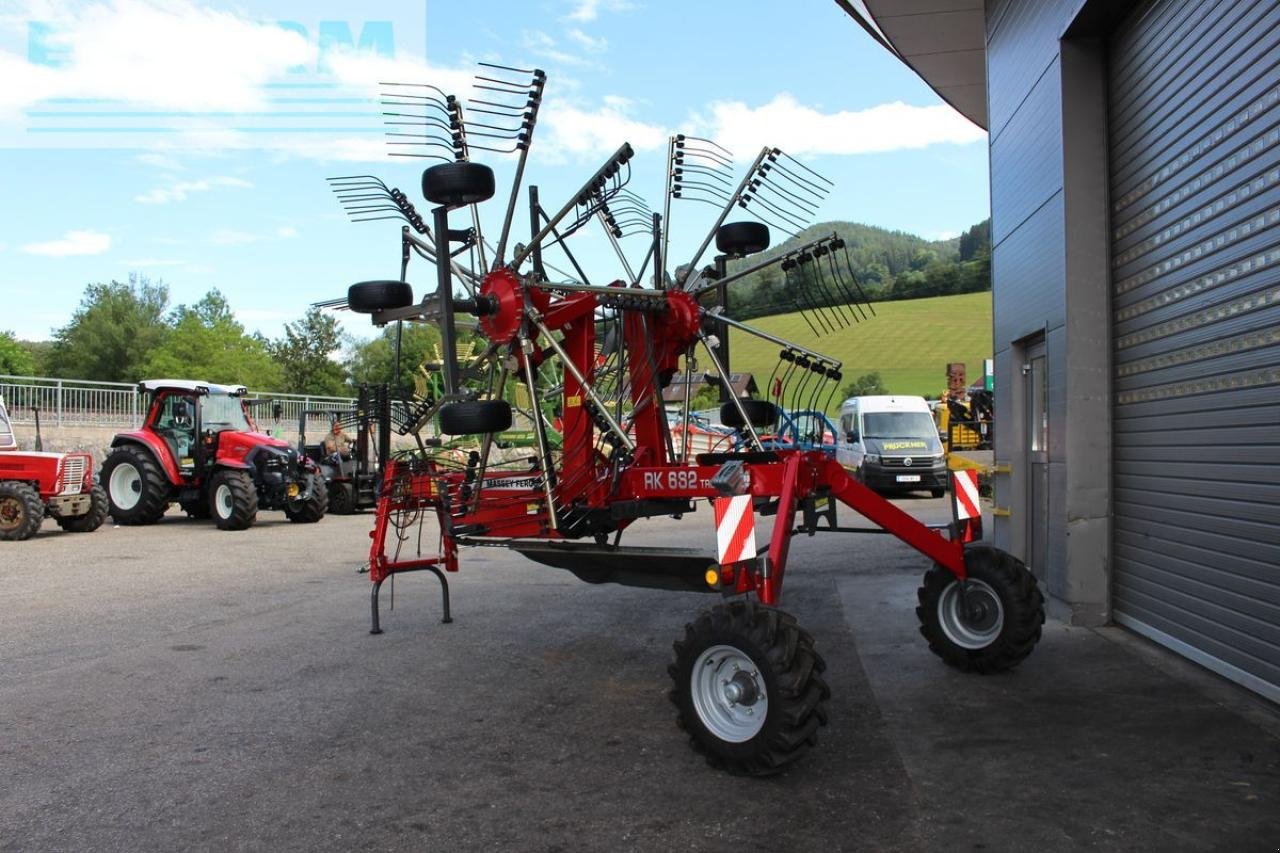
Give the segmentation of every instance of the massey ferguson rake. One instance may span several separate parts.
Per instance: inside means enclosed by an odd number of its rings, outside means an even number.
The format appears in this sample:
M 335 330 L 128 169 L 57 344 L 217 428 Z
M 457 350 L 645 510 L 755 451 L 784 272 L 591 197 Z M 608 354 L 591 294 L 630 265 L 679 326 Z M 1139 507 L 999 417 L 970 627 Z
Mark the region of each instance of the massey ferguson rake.
M 670 142 L 663 214 L 654 214 L 628 187 L 632 149 L 624 143 L 554 214 L 543 208 L 535 187 L 528 187 L 529 239 L 512 244 L 513 221 L 546 75 L 503 68 L 504 78 L 484 77 L 467 114 L 492 113 L 483 129 L 520 158 L 497 245 L 489 248 L 480 233 L 477 207 L 495 194 L 493 171 L 470 160 L 476 130 L 457 99 L 423 87 L 418 130 L 430 155 L 445 161 L 424 170 L 421 188 L 434 210 L 424 220 L 401 192 L 369 177 L 333 179 L 334 188 L 354 218 L 402 218 L 402 280 L 352 284 L 344 306 L 371 314 L 376 326 L 404 320 L 436 324 L 443 340 L 442 394 L 425 402 L 418 425 L 437 418 L 441 432 L 469 442 L 419 441 L 424 451 L 386 465 L 370 553 L 373 633 L 379 633 L 378 594 L 382 583 L 400 572 L 431 570 L 443 584 L 444 621 L 450 621 L 446 574 L 458 570 L 461 547 L 501 546 L 589 581 L 711 593 L 723 598 L 688 625 L 669 668 L 680 726 L 712 764 L 735 773 L 762 775 L 780 771 L 814 744 L 827 719 L 824 665 L 811 636 L 779 609 L 792 535 L 883 529 L 933 561 L 919 592 L 918 618 L 930 648 L 952 666 L 983 673 L 1007 670 L 1027 656 L 1040 636 L 1044 605 L 1032 574 L 1014 557 L 979 541 L 980 520 L 961 516 L 944 528 L 930 528 L 860 484 L 822 448 L 824 433 L 835 431 L 824 417 L 842 378 L 838 361 L 729 318 L 728 288 L 751 272 L 778 264 L 795 307 L 804 310 L 816 334 L 838 330 L 873 314 L 850 272 L 844 241 L 832 234 L 768 256 L 770 225 L 799 233 L 830 189 L 831 183 L 775 148 L 763 148 L 735 185 L 730 154 L 710 141 L 677 135 Z M 670 418 L 661 396 L 678 370 L 692 377 L 698 353 L 723 389 L 729 390 L 728 328 L 777 343 L 780 359 L 763 401 L 727 393 L 720 419 L 738 432 L 731 450 L 692 455 L 672 434 L 689 435 L 689 400 Z M 714 503 L 719 546 L 716 556 L 690 549 L 624 547 L 621 534 L 639 518 L 690 514 L 703 499 Z M 712 203 L 719 213 L 691 260 L 669 272 L 668 223 L 673 199 Z M 625 279 L 591 283 L 565 241 L 595 223 L 612 246 Z M 523 396 L 535 447 L 514 454 L 498 450 L 498 436 L 513 425 L 512 401 Z M 413 253 L 435 262 L 435 290 L 416 303 L 404 276 Z M 480 356 L 460 365 L 455 355 L 460 318 L 476 323 Z M 777 423 L 798 415 L 821 416 L 817 438 L 787 437 Z M 745 532 L 755 514 L 776 516 L 769 541 L 759 554 Z M 633 266 L 620 240 L 641 232 L 646 236 L 644 260 Z M 876 527 L 838 527 L 837 501 Z M 575 273 L 553 275 L 544 254 L 555 246 Z M 468 208 L 472 227 L 454 230 L 448 217 Z M 697 266 L 714 239 L 718 254 L 710 266 Z M 737 210 L 755 219 L 725 222 Z

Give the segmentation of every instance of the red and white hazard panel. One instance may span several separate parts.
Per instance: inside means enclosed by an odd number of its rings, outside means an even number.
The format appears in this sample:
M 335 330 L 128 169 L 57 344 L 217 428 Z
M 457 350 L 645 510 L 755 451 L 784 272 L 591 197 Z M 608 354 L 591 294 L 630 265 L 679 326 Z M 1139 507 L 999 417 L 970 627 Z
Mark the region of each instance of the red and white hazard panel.
M 754 525 L 754 515 L 751 495 L 740 495 L 731 497 L 714 498 L 714 513 L 717 536 L 718 562 L 723 565 L 753 558 L 757 554 Z
M 971 518 L 981 518 L 981 510 L 979 502 L 978 471 L 974 470 L 961 470 L 953 472 L 955 511 L 957 520 L 963 520 Z

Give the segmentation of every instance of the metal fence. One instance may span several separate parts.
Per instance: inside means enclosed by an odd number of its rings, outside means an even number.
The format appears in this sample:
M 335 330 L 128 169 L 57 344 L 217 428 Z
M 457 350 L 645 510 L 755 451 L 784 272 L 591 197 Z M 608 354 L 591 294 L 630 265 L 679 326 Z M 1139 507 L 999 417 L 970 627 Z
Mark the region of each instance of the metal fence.
M 16 423 L 33 424 L 38 408 L 42 424 L 52 426 L 76 425 L 138 428 L 146 414 L 147 399 L 135 383 L 116 383 L 36 377 L 0 375 L 0 391 L 12 420 Z M 297 424 L 301 412 L 308 409 L 347 410 L 355 408 L 356 398 L 302 395 L 273 392 L 250 392 L 250 397 L 271 401 L 266 405 L 253 408 L 254 419 L 262 426 L 276 422 L 276 403 L 279 407 L 278 420 L 284 424 Z

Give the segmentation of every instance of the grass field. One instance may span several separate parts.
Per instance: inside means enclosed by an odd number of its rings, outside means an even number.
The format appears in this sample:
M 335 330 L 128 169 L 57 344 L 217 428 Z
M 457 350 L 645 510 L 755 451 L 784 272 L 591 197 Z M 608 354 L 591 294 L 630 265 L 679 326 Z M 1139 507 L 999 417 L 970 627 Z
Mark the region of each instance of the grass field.
M 749 324 L 843 362 L 843 385 L 864 374 L 877 370 L 889 392 L 937 397 L 945 388 L 945 374 L 947 362 L 965 362 L 970 384 L 982 376 L 982 359 L 992 357 L 992 308 L 990 292 L 923 299 L 875 303 L 875 317 L 841 330 L 816 337 L 798 312 L 753 319 Z M 768 393 L 765 385 L 778 360 L 779 346 L 736 330 L 731 333 L 732 370 L 753 372 L 762 394 Z

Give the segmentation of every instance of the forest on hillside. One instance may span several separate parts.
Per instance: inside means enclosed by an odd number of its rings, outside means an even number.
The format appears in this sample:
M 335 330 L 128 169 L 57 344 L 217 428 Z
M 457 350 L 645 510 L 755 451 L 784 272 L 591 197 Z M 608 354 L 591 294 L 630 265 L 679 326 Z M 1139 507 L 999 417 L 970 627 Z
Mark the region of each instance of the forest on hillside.
M 869 301 L 886 301 L 958 294 L 990 290 L 990 219 L 969 228 L 958 237 L 949 240 L 931 241 L 911 234 L 851 222 L 825 222 L 810 227 L 799 235 L 773 247 L 761 255 L 730 263 L 729 272 L 788 252 L 805 243 L 834 233 L 846 242 L 839 259 L 847 262 L 857 283 Z M 794 311 L 801 308 L 794 295 L 795 286 L 777 264 L 733 284 L 730 296 L 731 314 L 739 320 Z

